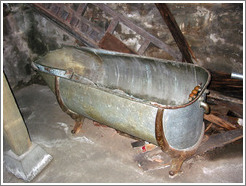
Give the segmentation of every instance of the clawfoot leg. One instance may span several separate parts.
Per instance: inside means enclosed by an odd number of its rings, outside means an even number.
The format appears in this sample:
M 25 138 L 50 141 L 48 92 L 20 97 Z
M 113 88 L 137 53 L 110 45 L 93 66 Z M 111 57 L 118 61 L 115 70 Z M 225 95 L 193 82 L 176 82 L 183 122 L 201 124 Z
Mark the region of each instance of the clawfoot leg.
M 80 130 L 82 127 L 84 121 L 84 117 L 82 116 L 78 117 L 75 121 L 75 124 L 73 130 L 71 130 L 72 135 L 73 134 L 77 134 Z
M 169 173 L 170 176 L 173 176 L 179 172 L 183 163 L 186 159 L 188 157 L 179 156 L 181 157 L 179 157 L 172 159 L 171 167 Z

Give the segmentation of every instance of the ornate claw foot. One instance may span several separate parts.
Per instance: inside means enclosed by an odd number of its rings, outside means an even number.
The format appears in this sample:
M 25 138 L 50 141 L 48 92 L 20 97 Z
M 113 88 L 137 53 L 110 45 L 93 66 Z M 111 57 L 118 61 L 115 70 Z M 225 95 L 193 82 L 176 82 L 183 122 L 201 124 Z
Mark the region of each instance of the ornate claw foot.
M 169 172 L 169 175 L 172 176 L 176 175 L 180 170 L 182 165 L 186 158 L 186 157 L 181 156 L 173 159 L 172 158 L 171 168 Z
M 71 130 L 72 135 L 73 134 L 77 134 L 80 130 L 82 126 L 84 121 L 84 117 L 82 116 L 81 116 L 78 118 L 77 119 L 75 122 L 75 124 L 73 130 Z

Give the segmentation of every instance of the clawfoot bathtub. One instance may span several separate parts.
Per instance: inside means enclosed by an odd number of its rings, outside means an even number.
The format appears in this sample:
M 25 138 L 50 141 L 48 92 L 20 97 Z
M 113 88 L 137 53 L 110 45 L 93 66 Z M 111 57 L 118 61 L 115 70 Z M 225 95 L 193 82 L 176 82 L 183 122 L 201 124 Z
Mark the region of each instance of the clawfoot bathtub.
M 88 118 L 149 142 L 159 146 L 173 157 L 169 175 L 174 175 L 179 171 L 184 160 L 195 153 L 203 137 L 204 129 L 203 118 L 203 114 L 209 112 L 209 108 L 205 101 L 207 92 L 207 87 L 210 81 L 210 73 L 205 69 L 197 65 L 140 56 L 89 48 L 86 47 L 82 48 L 67 46 L 50 52 L 43 56 L 38 60 L 31 64 L 42 76 L 56 96 L 57 100 L 63 111 L 70 115 L 76 122 L 72 132 L 77 133 L 82 125 L 84 117 Z

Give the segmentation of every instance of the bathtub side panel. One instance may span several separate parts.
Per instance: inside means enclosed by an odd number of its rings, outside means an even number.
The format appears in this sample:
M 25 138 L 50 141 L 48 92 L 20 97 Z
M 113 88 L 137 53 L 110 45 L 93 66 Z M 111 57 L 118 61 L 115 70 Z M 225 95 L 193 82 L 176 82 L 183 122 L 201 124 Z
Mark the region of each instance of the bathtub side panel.
M 139 103 L 128 99 L 123 98 L 108 92 L 106 92 L 96 88 L 78 83 L 66 79 L 60 78 L 60 90 L 61 96 L 66 106 L 71 110 L 79 114 L 103 124 L 129 134 L 133 136 L 138 137 L 145 140 L 150 142 L 156 144 L 155 133 L 155 121 L 157 110 L 157 108 L 144 104 Z

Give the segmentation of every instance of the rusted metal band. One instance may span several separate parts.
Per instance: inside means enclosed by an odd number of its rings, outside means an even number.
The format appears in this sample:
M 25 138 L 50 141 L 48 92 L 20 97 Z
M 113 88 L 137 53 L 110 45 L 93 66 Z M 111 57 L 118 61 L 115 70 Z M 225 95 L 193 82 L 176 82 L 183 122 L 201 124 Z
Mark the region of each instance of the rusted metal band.
M 72 111 L 66 107 L 61 97 L 60 92 L 60 88 L 59 83 L 60 77 L 56 76 L 55 77 L 55 94 L 60 107 L 61 107 L 62 111 L 66 113 L 73 119 L 77 121 L 81 121 L 81 116 L 78 114 Z
M 163 118 L 164 109 L 162 108 L 158 108 L 158 109 L 155 122 L 155 132 L 156 140 L 158 144 L 158 146 L 160 146 L 163 151 L 169 150 L 168 149 L 169 147 L 167 143 L 164 135 L 163 126 L 163 122 L 162 118 Z
M 173 149 L 168 143 L 165 137 L 163 127 L 163 118 L 164 108 L 159 107 L 157 111 L 155 125 L 155 131 L 156 139 L 158 146 L 160 146 L 162 150 L 163 151 L 169 154 L 172 158 L 171 169 L 168 173 L 172 176 L 179 172 L 181 168 L 183 162 L 189 157 L 193 155 L 196 151 L 196 149 L 195 149 L 188 151 L 181 151 Z

